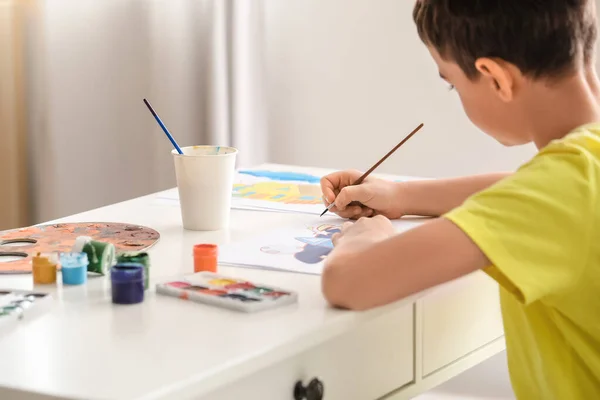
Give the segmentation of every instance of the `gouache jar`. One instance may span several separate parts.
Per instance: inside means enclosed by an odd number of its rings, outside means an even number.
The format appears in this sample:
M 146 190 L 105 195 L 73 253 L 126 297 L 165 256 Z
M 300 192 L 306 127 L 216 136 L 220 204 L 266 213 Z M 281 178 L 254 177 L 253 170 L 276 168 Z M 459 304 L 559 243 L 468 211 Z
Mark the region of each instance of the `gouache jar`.
M 134 304 L 143 302 L 144 298 L 144 265 L 137 263 L 119 263 L 111 268 L 111 273 L 112 302 L 116 304 Z
M 43 256 L 39 253 L 32 258 L 32 272 L 34 284 L 52 284 L 56 283 L 57 267 L 57 262 L 49 257 Z
M 111 243 L 95 241 L 90 237 L 84 236 L 79 236 L 76 240 L 72 250 L 73 253 L 85 252 L 88 256 L 88 271 L 91 272 L 106 275 L 108 271 L 115 261 L 115 246 Z
M 126 253 L 120 254 L 117 258 L 117 263 L 129 263 L 142 264 L 144 267 L 144 287 L 146 291 L 149 286 L 150 259 L 148 253 L 144 252 L 140 253 Z
M 87 280 L 87 271 L 89 262 L 87 253 L 83 252 L 77 253 L 62 253 L 60 257 L 62 277 L 63 284 L 68 285 L 79 285 L 84 284 Z
M 194 262 L 194 270 L 196 273 L 206 271 L 216 273 L 217 271 L 218 246 L 214 244 L 199 244 L 194 246 L 193 250 Z

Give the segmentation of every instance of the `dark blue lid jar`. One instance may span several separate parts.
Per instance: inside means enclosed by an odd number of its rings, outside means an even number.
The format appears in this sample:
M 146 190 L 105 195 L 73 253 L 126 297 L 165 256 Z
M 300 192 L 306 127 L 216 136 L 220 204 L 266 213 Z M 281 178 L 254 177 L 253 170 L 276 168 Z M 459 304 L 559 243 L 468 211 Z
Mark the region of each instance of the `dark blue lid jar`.
M 134 304 L 143 302 L 144 298 L 144 267 L 142 264 L 134 263 L 119 263 L 112 267 L 111 272 L 112 300 L 114 304 Z

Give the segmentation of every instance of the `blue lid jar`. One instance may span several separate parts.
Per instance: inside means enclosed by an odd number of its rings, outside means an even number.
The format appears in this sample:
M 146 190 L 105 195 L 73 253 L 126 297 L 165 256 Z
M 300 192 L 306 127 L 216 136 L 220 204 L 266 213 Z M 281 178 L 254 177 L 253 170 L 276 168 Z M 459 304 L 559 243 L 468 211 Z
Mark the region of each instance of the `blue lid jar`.
M 60 253 L 60 260 L 63 284 L 70 285 L 79 285 L 84 284 L 87 280 L 87 270 L 89 262 L 87 253 L 83 252 L 75 252 L 73 253 Z
M 113 303 L 118 304 L 134 304 L 143 302 L 144 298 L 144 265 L 137 263 L 119 263 L 111 268 L 111 276 L 112 298 Z

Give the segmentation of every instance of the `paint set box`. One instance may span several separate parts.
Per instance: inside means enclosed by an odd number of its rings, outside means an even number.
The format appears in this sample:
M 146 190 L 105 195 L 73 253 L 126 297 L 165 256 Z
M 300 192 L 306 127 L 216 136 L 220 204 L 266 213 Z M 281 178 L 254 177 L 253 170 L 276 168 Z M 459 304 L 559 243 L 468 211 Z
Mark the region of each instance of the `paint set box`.
M 202 272 L 171 282 L 157 284 L 156 289 L 157 293 L 178 298 L 243 312 L 255 312 L 292 304 L 297 302 L 297 293 L 274 287 L 251 282 L 244 280 L 225 276 L 209 272 Z
M 47 293 L 18 290 L 6 290 L 0 289 L 0 334 L 7 328 L 18 326 L 15 324 L 21 320 L 29 320 L 36 317 L 45 312 L 49 309 L 52 303 L 52 296 Z

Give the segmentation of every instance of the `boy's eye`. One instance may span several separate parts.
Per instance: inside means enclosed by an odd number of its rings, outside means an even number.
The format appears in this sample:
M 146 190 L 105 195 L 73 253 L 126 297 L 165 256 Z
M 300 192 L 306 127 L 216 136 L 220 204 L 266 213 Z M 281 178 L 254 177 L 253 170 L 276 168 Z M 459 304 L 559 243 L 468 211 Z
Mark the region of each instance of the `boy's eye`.
M 449 91 L 451 91 L 455 89 L 455 86 L 453 85 L 449 85 L 448 90 Z

